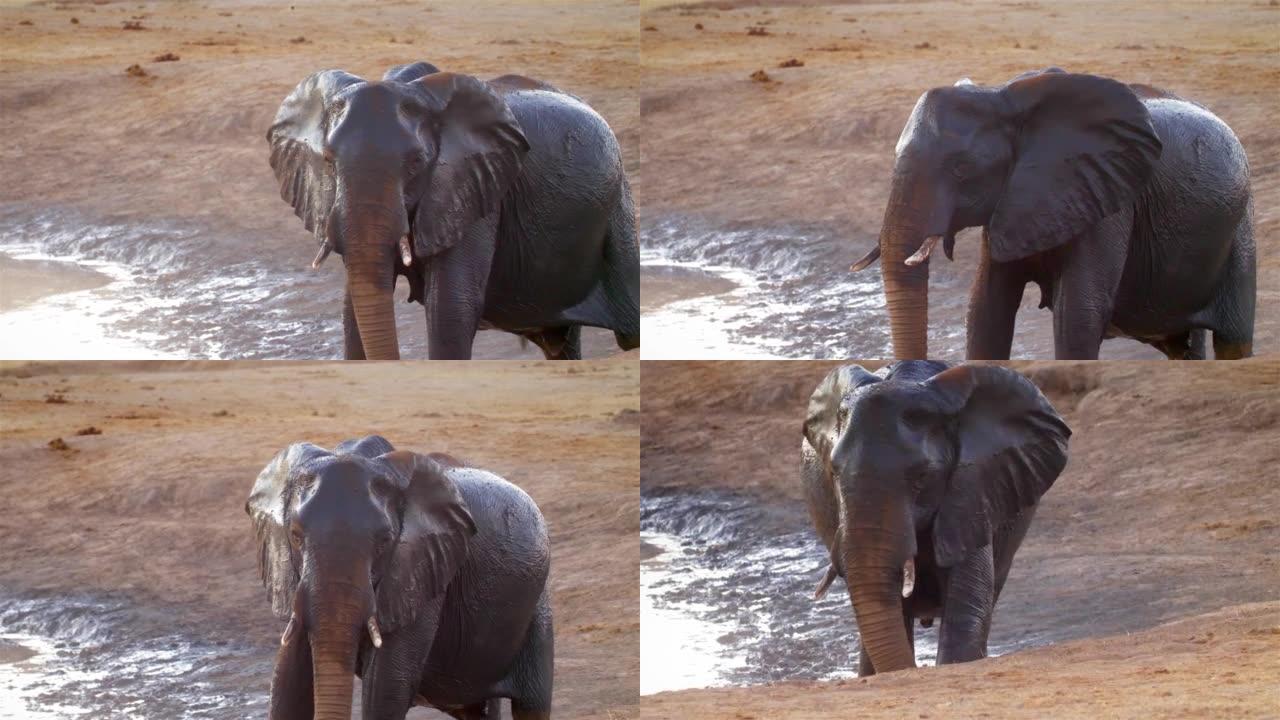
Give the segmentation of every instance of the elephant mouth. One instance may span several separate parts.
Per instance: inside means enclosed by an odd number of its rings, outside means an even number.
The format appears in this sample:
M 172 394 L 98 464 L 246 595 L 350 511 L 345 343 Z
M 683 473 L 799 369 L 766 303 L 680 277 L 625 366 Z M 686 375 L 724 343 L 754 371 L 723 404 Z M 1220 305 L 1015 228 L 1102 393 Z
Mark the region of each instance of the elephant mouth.
M 931 235 L 926 237 L 915 252 L 903 261 L 906 266 L 915 267 L 927 261 L 940 241 L 942 244 L 944 253 L 948 260 L 954 261 L 955 231 L 950 231 L 940 235 Z M 857 272 L 865 269 L 875 263 L 881 257 L 881 248 L 877 245 L 861 258 L 853 263 L 848 270 L 852 272 Z

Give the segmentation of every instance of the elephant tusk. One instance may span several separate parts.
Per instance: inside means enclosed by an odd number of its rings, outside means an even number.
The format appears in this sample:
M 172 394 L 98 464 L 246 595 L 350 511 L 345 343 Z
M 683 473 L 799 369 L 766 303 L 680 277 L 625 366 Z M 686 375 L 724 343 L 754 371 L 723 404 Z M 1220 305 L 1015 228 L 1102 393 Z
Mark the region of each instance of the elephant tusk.
M 849 271 L 854 272 L 862 270 L 874 263 L 880 256 L 881 252 L 878 244 L 862 258 L 850 266 Z
M 311 268 L 314 270 L 318 269 L 320 266 L 329 255 L 331 251 L 331 247 L 328 242 L 325 242 L 311 263 Z
M 375 648 L 381 648 L 382 644 L 382 639 L 378 625 L 375 616 L 370 616 L 367 622 L 367 627 L 372 643 Z
M 291 642 L 297 631 L 296 614 L 291 614 L 288 623 L 281 636 L 280 642 L 282 646 L 286 646 Z
M 902 598 L 909 598 L 913 593 L 915 582 L 915 568 L 914 557 L 908 559 L 903 568 L 903 575 Z
M 399 248 L 403 264 L 407 267 L 411 265 L 412 259 L 412 255 L 408 237 L 407 235 L 399 239 Z
M 815 592 L 814 599 L 821 599 L 827 592 L 834 580 L 839 575 L 835 565 L 831 564 L 828 568 L 826 574 Z
M 903 263 L 909 266 L 916 266 L 927 260 L 930 254 L 943 236 L 935 235 L 926 238 L 916 253 L 906 259 Z

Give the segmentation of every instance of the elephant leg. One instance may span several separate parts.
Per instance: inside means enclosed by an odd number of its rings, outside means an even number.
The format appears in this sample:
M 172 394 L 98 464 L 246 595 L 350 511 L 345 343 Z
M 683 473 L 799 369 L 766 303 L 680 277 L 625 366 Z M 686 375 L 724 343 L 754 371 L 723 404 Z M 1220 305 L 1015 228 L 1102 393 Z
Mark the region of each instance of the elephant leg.
M 1236 228 L 1226 274 L 1223 279 L 1216 306 L 1217 321 L 1213 335 L 1214 359 L 1240 359 L 1251 357 L 1256 303 L 1256 251 L 1251 220 L 1252 207 Z
M 574 326 L 545 329 L 539 332 L 524 334 L 523 337 L 540 348 L 547 360 L 576 360 L 581 359 L 581 351 L 580 342 L 581 326 Z
M 1198 329 L 1192 329 L 1185 333 L 1151 342 L 1152 346 L 1159 350 L 1170 360 L 1206 360 L 1206 331 Z
M 270 720 L 311 720 L 314 712 L 313 701 L 313 666 L 309 639 L 305 631 L 294 632 L 289 644 L 279 647 L 271 687 Z
M 995 597 L 995 577 L 992 545 L 988 544 L 970 555 L 950 570 L 944 599 L 938 646 L 938 665 L 970 661 L 986 657 L 988 636 Z
M 868 677 L 874 675 L 875 671 L 870 656 L 865 647 L 860 647 L 859 660 L 858 677 Z
M 550 356 L 546 359 L 571 360 L 577 360 L 582 359 L 581 348 L 581 326 L 574 325 L 564 329 L 559 353 L 555 357 Z
M 343 324 L 344 344 L 344 358 L 348 360 L 365 360 L 366 356 L 355 318 L 350 292 L 348 289 L 344 294 Z
M 554 675 L 554 630 L 549 588 L 544 588 L 522 647 L 516 658 L 507 681 L 510 692 L 512 715 L 516 720 L 550 718 Z
M 471 359 L 473 341 L 485 311 L 485 298 L 495 246 L 498 212 L 471 225 L 457 245 L 427 260 L 423 269 L 429 357 L 433 359 Z
M 499 720 L 501 716 L 501 699 L 491 699 L 461 709 L 445 711 L 456 720 Z
M 967 335 L 966 358 L 972 360 L 981 359 L 992 360 L 1009 359 L 1017 313 L 1025 290 L 1026 278 L 1012 266 L 992 263 L 988 246 L 984 238 L 980 263 L 971 291 L 966 328 Z
M 1252 356 L 1252 343 L 1232 342 L 1226 339 L 1220 340 L 1218 335 L 1214 334 L 1214 358 L 1220 360 L 1232 360 L 1248 358 Z
M 369 648 L 361 676 L 362 705 L 361 717 L 367 720 L 403 720 L 418 696 L 428 657 L 433 644 L 445 596 L 442 594 L 426 602 L 414 624 L 382 636 L 382 647 L 377 649 Z
M 1055 288 L 1053 308 L 1055 359 L 1097 359 L 1102 341 L 1111 321 L 1127 256 L 1134 212 L 1131 206 L 1105 218 L 1094 228 L 1062 248 L 1062 268 Z

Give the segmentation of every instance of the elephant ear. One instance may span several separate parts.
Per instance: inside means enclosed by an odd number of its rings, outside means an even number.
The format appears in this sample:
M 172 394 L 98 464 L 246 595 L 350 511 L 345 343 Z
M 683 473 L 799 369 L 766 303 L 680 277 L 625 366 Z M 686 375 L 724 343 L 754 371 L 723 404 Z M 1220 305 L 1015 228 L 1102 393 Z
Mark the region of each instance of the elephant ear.
M 466 558 L 470 542 L 477 529 L 466 502 L 448 472 L 449 466 L 441 462 L 441 456 L 426 456 L 406 451 L 394 451 L 379 458 L 389 470 L 389 478 L 403 495 L 401 530 L 377 591 L 377 617 L 387 631 L 404 626 L 414 619 L 426 601 L 444 592 Z
M 830 372 L 812 393 L 803 427 L 803 434 L 825 465 L 831 461 L 831 453 L 842 429 L 839 422 L 842 404 L 850 391 L 867 384 L 880 382 L 881 378 L 869 372 L 859 365 L 851 364 L 838 367 Z
M 1149 179 L 1163 148 L 1145 105 L 1127 85 L 1103 77 L 1059 72 L 1045 72 L 1009 83 L 1000 91 L 1019 130 L 1014 153 L 1014 165 L 1004 193 L 989 222 L 989 247 L 994 261 L 1007 262 L 1049 250 L 1080 236 L 1105 217 L 1133 202 Z
M 414 215 L 413 230 L 416 252 L 427 258 L 455 245 L 470 225 L 499 210 L 504 197 L 520 173 L 523 160 L 530 147 L 519 124 L 502 98 L 487 84 L 471 76 L 448 73 L 434 73 L 414 81 L 428 108 L 423 134 L 435 150 Z
M 956 445 L 953 469 L 934 520 L 933 535 L 936 558 L 942 567 L 951 567 L 971 553 L 989 543 L 993 531 L 1014 521 L 1020 513 L 1036 504 L 1061 473 L 1067 463 L 1067 444 L 1072 432 L 1035 385 L 1014 370 L 995 366 L 959 366 L 941 373 L 921 384 L 938 404 L 937 409 L 951 420 Z
M 310 443 L 295 443 L 277 454 L 258 475 L 245 506 L 246 513 L 250 516 L 258 546 L 259 568 L 262 581 L 267 590 L 274 614 L 283 619 L 290 616 L 300 569 L 289 539 L 289 524 L 293 504 L 305 476 L 304 468 L 311 461 L 332 455 L 327 451 Z
M 307 229 L 312 232 L 323 250 L 332 248 L 332 239 L 327 237 L 329 214 L 334 204 L 335 178 L 324 157 L 324 145 L 332 120 L 332 100 L 347 87 L 365 82 L 360 78 L 339 70 L 325 70 L 311 75 L 301 82 L 283 102 L 267 135 L 270 148 L 270 164 L 280 187 L 281 198 L 290 204 Z
M 417 80 L 425 76 L 440 72 L 438 68 L 432 64 L 424 61 L 401 65 L 393 67 L 384 73 L 383 80 L 407 83 Z

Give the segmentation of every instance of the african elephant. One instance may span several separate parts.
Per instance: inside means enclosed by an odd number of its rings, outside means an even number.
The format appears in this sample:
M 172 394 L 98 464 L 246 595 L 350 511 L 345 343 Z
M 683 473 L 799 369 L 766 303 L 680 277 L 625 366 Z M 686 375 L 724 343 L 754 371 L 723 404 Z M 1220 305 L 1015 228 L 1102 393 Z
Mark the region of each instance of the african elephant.
M 927 358 L 928 260 L 939 239 L 951 259 L 956 231 L 982 225 L 981 258 L 968 309 L 966 358 L 1009 359 L 1016 315 L 1027 282 L 1040 285 L 1042 306 L 1052 310 L 1056 358 L 1096 359 L 1105 337 L 1128 337 L 1153 346 L 1172 358 L 1204 358 L 1209 330 L 1217 359 L 1242 358 L 1251 355 L 1255 305 L 1255 254 L 1248 161 L 1232 129 L 1205 108 L 1163 90 L 1053 68 L 1020 76 L 1000 87 L 979 87 L 968 81 L 927 91 L 918 101 L 898 139 L 891 190 L 877 247 L 852 266 L 859 271 L 883 255 L 882 274 L 896 358 Z
M 343 311 L 344 345 L 346 359 L 396 359 L 400 357 L 392 295 L 399 275 L 407 277 L 411 299 L 426 307 L 429 355 L 433 359 L 469 359 L 476 330 L 501 329 L 535 342 L 549 359 L 579 359 L 581 325 L 611 329 L 623 350 L 639 346 L 639 266 L 634 207 L 618 143 L 606 121 L 579 99 L 536 80 L 508 74 L 487 82 L 420 62 L 391 69 L 376 83 L 334 69 L 311 74 L 285 99 L 267 135 L 272 166 L 283 196 L 320 245 L 314 268 L 333 250 L 341 255 L 347 271 Z
M 938 664 L 962 662 L 985 657 L 992 614 L 1016 552 L 1029 527 L 1039 501 L 1065 467 L 1070 429 L 1033 384 L 1013 370 L 991 366 L 952 366 L 932 361 L 901 361 L 873 374 L 854 364 L 832 370 L 812 394 L 803 429 L 801 479 L 812 521 L 832 561 L 815 595 L 821 597 L 837 577 L 845 578 L 860 636 L 860 676 L 915 667 L 914 621 L 927 627 L 940 617 Z
M 442 454 L 421 455 L 396 449 L 380 436 L 340 443 L 332 452 L 308 443 L 296 443 L 278 453 L 258 476 L 246 506 L 258 544 L 261 575 L 276 616 L 287 620 L 275 664 L 270 710 L 272 720 L 351 717 L 353 673 L 362 678 L 362 718 L 403 718 L 413 704 L 434 706 L 458 718 L 496 717 L 497 698 L 510 698 L 513 717 L 519 720 L 550 718 L 553 674 L 553 631 L 548 582 L 550 555 L 547 528 L 537 506 L 523 491 L 499 477 Z

